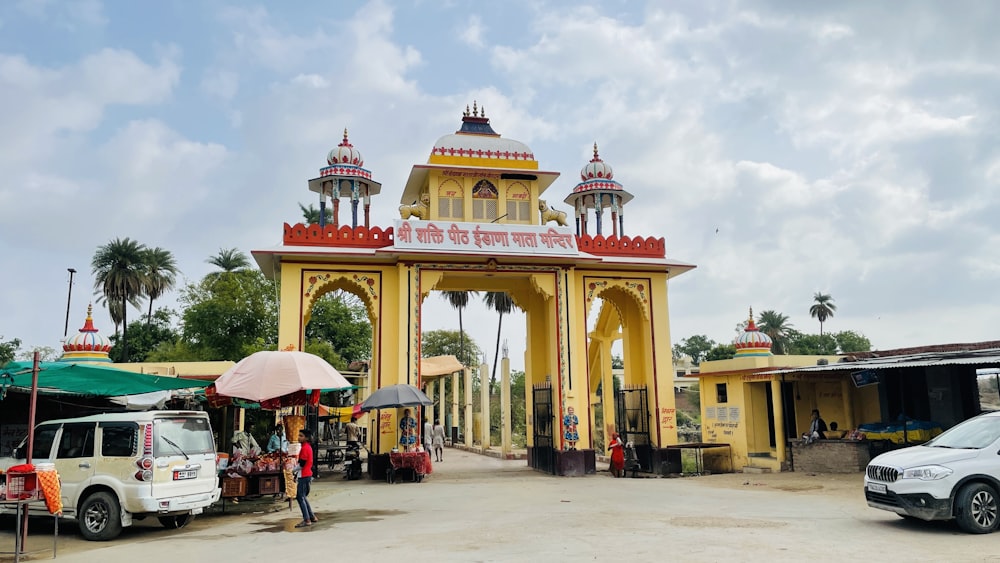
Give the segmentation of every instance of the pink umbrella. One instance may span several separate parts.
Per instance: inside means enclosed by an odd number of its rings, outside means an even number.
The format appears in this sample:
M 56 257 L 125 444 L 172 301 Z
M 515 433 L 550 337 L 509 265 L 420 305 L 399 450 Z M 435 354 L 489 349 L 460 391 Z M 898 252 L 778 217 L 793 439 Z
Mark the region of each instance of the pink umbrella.
M 218 394 L 258 402 L 276 398 L 303 390 L 333 390 L 351 388 L 351 383 L 326 361 L 315 355 L 298 351 L 261 351 L 246 357 L 224 373 L 214 382 Z

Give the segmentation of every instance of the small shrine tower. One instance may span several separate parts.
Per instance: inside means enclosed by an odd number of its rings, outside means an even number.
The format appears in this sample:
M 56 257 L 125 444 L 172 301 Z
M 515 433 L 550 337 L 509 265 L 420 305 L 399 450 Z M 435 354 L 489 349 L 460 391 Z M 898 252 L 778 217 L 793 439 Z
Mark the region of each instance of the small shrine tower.
M 622 185 L 613 179 L 614 174 L 612 167 L 600 158 L 596 141 L 593 148 L 593 158 L 581 170 L 581 182 L 575 186 L 572 193 L 563 201 L 573 207 L 576 220 L 577 236 L 588 235 L 588 209 L 595 210 L 596 235 L 604 235 L 602 221 L 605 208 L 609 208 L 612 227 L 612 236 L 616 237 L 624 235 L 623 218 L 623 205 L 632 199 L 633 195 L 624 189 Z
M 99 333 L 98 329 L 94 327 L 92 316 L 92 304 L 88 304 L 87 315 L 84 325 L 77 334 L 65 341 L 63 348 L 63 354 L 57 361 L 62 362 L 93 362 L 112 363 L 109 354 L 112 347 L 109 339 Z
M 735 358 L 757 356 L 771 356 L 772 340 L 768 335 L 760 331 L 755 324 L 751 307 L 749 311 L 749 318 L 747 326 L 734 343 L 736 349 Z
M 308 181 L 309 190 L 320 194 L 320 227 L 324 227 L 329 221 L 335 229 L 340 227 L 340 200 L 347 197 L 351 205 L 351 228 L 358 227 L 358 205 L 363 200 L 364 226 L 370 227 L 370 196 L 380 194 L 381 184 L 371 179 L 371 172 L 363 167 L 364 161 L 361 152 L 350 143 L 347 129 L 345 128 L 342 141 L 327 154 L 327 166 L 320 169 L 320 176 Z M 328 198 L 332 200 L 332 222 L 328 218 L 326 204 Z

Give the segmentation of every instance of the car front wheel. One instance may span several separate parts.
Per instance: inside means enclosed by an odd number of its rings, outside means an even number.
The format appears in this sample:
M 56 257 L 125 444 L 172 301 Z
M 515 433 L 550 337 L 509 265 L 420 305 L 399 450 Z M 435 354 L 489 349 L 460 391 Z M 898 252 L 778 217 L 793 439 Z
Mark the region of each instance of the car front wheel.
M 956 499 L 956 518 L 959 526 L 964 532 L 979 534 L 994 532 L 998 525 L 998 499 L 997 494 L 993 487 L 983 483 L 971 483 L 960 490 Z
M 109 541 L 119 536 L 122 530 L 121 514 L 119 502 L 114 494 L 102 491 L 91 494 L 81 504 L 79 516 L 79 526 L 82 536 L 89 541 Z

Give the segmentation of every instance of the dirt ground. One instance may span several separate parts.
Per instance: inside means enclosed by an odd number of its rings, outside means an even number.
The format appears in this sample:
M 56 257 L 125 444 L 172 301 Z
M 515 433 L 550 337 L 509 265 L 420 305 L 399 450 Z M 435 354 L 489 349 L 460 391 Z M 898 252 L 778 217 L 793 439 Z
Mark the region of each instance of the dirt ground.
M 147 519 L 112 543 L 82 542 L 72 523 L 64 523 L 58 560 L 70 562 L 149 561 L 284 561 L 305 556 L 321 560 L 347 556 L 412 561 L 517 561 L 534 560 L 653 561 L 833 561 L 856 560 L 945 561 L 1000 561 L 1000 534 L 981 536 L 964 535 L 951 523 L 914 523 L 865 505 L 859 475 L 814 475 L 794 473 L 763 475 L 726 474 L 683 478 L 613 479 L 605 472 L 582 478 L 557 478 L 533 472 L 520 461 L 503 461 L 448 449 L 445 458 L 422 483 L 347 482 L 336 475 L 325 476 L 314 485 L 312 502 L 321 522 L 311 528 L 295 529 L 299 511 L 266 500 L 243 504 L 227 513 L 202 516 L 184 530 L 167 531 Z M 0 519 L 0 551 L 12 546 L 12 522 Z M 47 522 L 33 522 L 32 545 L 42 547 Z

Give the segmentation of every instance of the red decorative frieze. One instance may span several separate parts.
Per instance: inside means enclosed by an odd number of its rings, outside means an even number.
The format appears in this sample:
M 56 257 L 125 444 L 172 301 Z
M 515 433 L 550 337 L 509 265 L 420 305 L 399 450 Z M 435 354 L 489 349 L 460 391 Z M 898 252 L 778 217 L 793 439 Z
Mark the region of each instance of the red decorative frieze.
M 653 258 L 665 258 L 665 238 L 644 237 L 638 236 L 634 237 L 624 236 L 620 237 L 597 235 L 583 235 L 577 237 L 577 245 L 580 251 L 596 255 Z
M 378 227 L 367 228 L 363 226 L 352 228 L 348 226 L 343 226 L 336 228 L 332 225 L 325 226 L 297 224 L 292 226 L 285 222 L 283 244 L 289 246 L 319 246 L 369 248 L 382 248 L 393 245 L 393 228 L 389 227 L 385 229 Z

